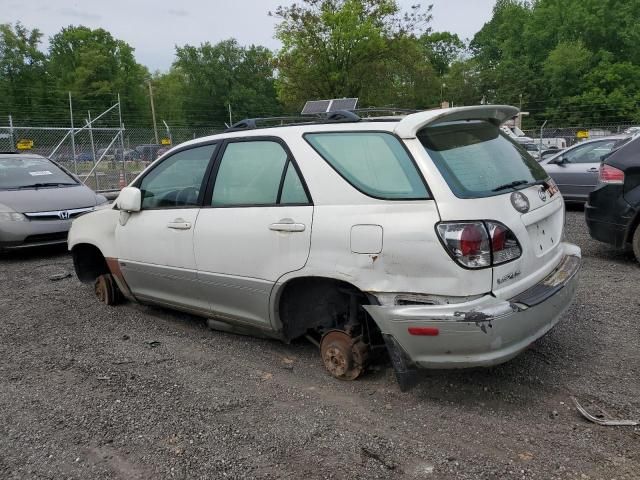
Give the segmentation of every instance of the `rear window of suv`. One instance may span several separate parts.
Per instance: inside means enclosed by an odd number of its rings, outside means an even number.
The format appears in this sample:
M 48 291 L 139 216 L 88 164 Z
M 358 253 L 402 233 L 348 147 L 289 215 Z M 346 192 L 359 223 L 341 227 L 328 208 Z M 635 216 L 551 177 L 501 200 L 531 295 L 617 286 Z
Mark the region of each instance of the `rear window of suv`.
M 524 188 L 528 185 L 547 179 L 548 175 L 545 171 L 526 151 L 506 137 L 497 126 L 485 121 L 462 121 L 445 123 L 424 128 L 416 135 L 455 195 L 460 198 L 476 198 L 504 194 L 512 189 L 507 186 L 513 184 L 515 188 Z
M 310 144 L 344 179 L 361 192 L 375 198 L 394 200 L 421 200 L 430 198 L 422 178 L 411 158 L 400 142 L 395 136 L 384 132 L 328 132 L 326 133 L 310 133 L 303 136 Z

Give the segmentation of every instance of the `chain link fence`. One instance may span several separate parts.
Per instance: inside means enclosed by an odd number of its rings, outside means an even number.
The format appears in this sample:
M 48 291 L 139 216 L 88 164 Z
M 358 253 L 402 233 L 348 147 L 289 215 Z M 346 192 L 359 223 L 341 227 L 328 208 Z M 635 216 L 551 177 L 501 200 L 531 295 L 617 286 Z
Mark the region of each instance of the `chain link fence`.
M 210 135 L 220 132 L 212 129 L 170 128 L 161 135 L 157 143 L 154 128 L 117 128 L 101 126 L 86 125 L 75 129 L 55 127 L 0 126 L 0 151 L 13 151 L 17 149 L 52 159 L 79 177 L 82 182 L 96 191 L 103 192 L 118 190 L 127 184 L 154 160 L 172 146 L 194 138 Z
M 86 185 L 98 192 L 117 191 L 128 183 L 161 154 L 173 146 L 188 140 L 218 133 L 221 129 L 209 128 L 196 129 L 184 127 L 174 128 L 168 125 L 157 132 L 152 128 L 119 128 L 117 119 L 101 116 L 96 120 L 85 119 L 83 126 L 74 128 L 56 127 L 0 126 L 0 151 L 14 151 L 19 149 L 44 156 L 57 162 L 79 177 Z M 566 148 L 584 139 L 620 134 L 634 126 L 630 124 L 611 124 L 585 127 L 579 126 L 555 128 L 551 127 L 524 130 L 525 134 L 544 147 Z
M 541 142 L 543 146 L 555 146 L 562 147 L 556 139 L 560 140 L 564 140 L 564 148 L 569 147 L 583 140 L 622 134 L 635 127 L 634 124 L 610 124 L 586 126 L 558 127 L 549 127 L 523 130 L 524 134 L 533 139 L 535 143 Z

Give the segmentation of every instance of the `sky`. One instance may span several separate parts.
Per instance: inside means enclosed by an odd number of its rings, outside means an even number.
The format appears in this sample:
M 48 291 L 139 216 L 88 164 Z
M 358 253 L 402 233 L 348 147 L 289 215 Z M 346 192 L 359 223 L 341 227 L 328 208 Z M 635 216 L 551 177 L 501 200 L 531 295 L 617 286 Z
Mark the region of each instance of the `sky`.
M 19 21 L 29 28 L 37 28 L 44 33 L 44 48 L 48 37 L 58 32 L 62 27 L 72 25 L 83 25 L 93 28 L 101 27 L 134 47 L 137 61 L 150 69 L 164 71 L 168 70 L 173 60 L 176 45 L 199 45 L 207 41 L 213 43 L 233 37 L 243 45 L 257 44 L 276 50 L 280 43 L 273 37 L 276 20 L 267 14 L 278 6 L 294 3 L 290 0 L 185 0 L 169 2 L 162 0 L 0 0 L 0 23 L 14 23 Z M 423 4 L 433 4 L 433 20 L 431 26 L 435 31 L 447 30 L 456 33 L 462 38 L 471 38 L 490 18 L 495 0 L 425 0 Z M 399 0 L 400 5 L 406 9 L 421 0 Z

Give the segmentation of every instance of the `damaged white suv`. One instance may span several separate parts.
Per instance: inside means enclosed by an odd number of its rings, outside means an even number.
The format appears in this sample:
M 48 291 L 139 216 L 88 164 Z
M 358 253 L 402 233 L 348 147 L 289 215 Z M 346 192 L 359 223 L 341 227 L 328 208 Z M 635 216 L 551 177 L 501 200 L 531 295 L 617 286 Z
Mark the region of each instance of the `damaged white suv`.
M 387 349 L 401 385 L 406 387 L 415 368 L 457 368 L 494 365 L 514 357 L 555 325 L 573 298 L 580 261 L 580 249 L 563 241 L 564 203 L 554 183 L 532 157 L 500 131 L 500 124 L 518 113 L 510 106 L 477 106 L 418 112 L 401 117 L 361 118 L 352 112 L 334 113 L 320 121 L 258 129 L 256 120 L 242 121 L 224 133 L 179 144 L 151 165 L 128 187 L 123 190 L 113 207 L 85 215 L 74 221 L 68 238 L 79 280 L 95 283 L 97 296 L 107 304 L 117 303 L 123 296 L 132 301 L 160 305 L 205 316 L 212 328 L 273 337 L 286 341 L 305 336 L 319 346 L 325 367 L 338 379 L 355 379 L 377 352 Z

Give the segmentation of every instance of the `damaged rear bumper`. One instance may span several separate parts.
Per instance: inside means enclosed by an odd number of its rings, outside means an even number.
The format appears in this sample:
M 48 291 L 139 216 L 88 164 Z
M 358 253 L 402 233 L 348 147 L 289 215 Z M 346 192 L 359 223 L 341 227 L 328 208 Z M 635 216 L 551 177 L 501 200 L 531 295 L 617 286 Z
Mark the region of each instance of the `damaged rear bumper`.
M 579 250 L 574 247 L 551 273 L 539 283 L 509 300 L 501 300 L 489 295 L 464 303 L 442 305 L 408 306 L 395 305 L 387 306 L 370 305 L 364 307 L 379 326 L 386 340 L 392 359 L 402 361 L 402 365 L 394 363 L 395 368 L 463 368 L 495 365 L 510 360 L 551 329 L 559 320 L 572 301 L 577 283 L 577 275 L 581 262 Z M 427 336 L 411 334 L 408 330 L 417 328 L 428 331 Z

